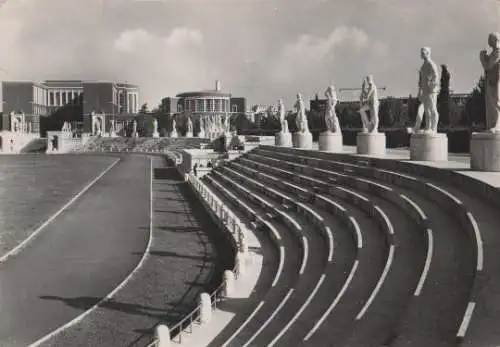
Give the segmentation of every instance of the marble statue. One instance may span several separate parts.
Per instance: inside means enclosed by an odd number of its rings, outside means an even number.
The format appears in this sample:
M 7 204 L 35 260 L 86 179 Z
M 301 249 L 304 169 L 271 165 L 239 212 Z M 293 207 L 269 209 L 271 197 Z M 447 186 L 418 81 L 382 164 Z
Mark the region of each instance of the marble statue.
M 426 115 L 426 124 L 424 132 L 427 133 L 437 133 L 437 129 L 439 118 L 439 114 L 437 108 L 437 98 L 439 90 L 439 72 L 436 64 L 431 60 L 431 50 L 428 46 L 421 49 L 421 57 L 424 61 L 419 72 L 419 83 L 418 98 L 421 103 L 417 113 L 416 122 L 412 132 L 419 132 L 424 114 Z
M 230 131 L 230 124 L 229 117 L 227 114 L 224 119 L 224 132 L 229 133 Z
M 378 132 L 379 119 L 378 115 L 379 111 L 379 104 L 378 93 L 377 88 L 374 82 L 373 76 L 369 75 L 363 79 L 361 96 L 360 99 L 360 111 L 363 126 L 362 131 L 365 132 L 372 132 L 370 133 Z M 370 119 L 369 119 L 365 111 L 370 111 Z
M 110 133 L 114 133 L 115 131 L 115 122 L 112 118 L 110 121 Z
M 280 99 L 279 102 L 278 107 L 279 117 L 281 128 L 281 132 L 284 133 L 288 133 L 289 131 L 288 127 L 288 123 L 286 119 L 286 113 L 284 105 L 283 99 Z
M 304 102 L 301 93 L 297 94 L 297 100 L 294 106 L 296 108 L 297 112 L 297 121 L 298 131 L 302 133 L 309 132 L 308 121 L 306 116 Z
M 158 122 L 156 118 L 153 118 L 153 133 L 158 133 Z
M 172 121 L 172 132 L 175 133 L 176 131 L 176 121 L 174 118 Z
M 341 130 L 339 122 L 336 112 L 335 108 L 338 101 L 336 92 L 334 87 L 335 86 L 331 85 L 326 89 L 325 93 L 326 99 L 327 97 L 325 116 L 325 120 L 326 126 L 328 131 L 340 134 Z
M 132 133 L 134 137 L 137 133 L 137 122 L 134 118 L 133 123 L 133 129 Z
M 193 133 L 193 124 L 191 119 L 192 118 L 188 116 L 187 119 L 187 132 L 189 133 Z M 200 120 L 201 122 L 201 119 Z
M 492 51 L 488 54 L 486 50 L 482 50 L 480 53 L 480 60 L 485 72 L 485 98 L 486 120 L 486 128 L 488 132 L 495 133 L 500 133 L 500 32 L 489 33 L 488 40 L 488 44 Z

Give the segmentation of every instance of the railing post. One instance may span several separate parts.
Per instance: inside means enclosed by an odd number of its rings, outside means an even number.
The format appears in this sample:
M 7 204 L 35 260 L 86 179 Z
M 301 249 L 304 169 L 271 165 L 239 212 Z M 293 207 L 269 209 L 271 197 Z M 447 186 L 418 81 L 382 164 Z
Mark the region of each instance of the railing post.
M 246 256 L 244 253 L 238 252 L 236 256 L 236 263 L 235 270 L 236 274 L 235 274 L 237 279 L 242 275 L 244 275 L 246 267 L 245 260 L 246 260 Z
M 240 252 L 247 254 L 248 252 L 248 246 L 245 235 L 241 228 L 241 227 L 238 226 L 238 232 L 239 244 Z
M 158 340 L 158 342 L 157 346 L 160 347 L 166 347 L 171 346 L 171 340 L 170 331 L 168 327 L 165 325 L 161 324 L 156 327 L 155 335 Z
M 229 298 L 233 295 L 234 291 L 234 273 L 230 270 L 225 270 L 224 273 L 224 296 L 228 298 Z
M 212 310 L 211 303 L 210 295 L 205 292 L 200 294 L 199 298 L 200 314 L 200 322 L 203 323 L 208 323 L 211 319 Z

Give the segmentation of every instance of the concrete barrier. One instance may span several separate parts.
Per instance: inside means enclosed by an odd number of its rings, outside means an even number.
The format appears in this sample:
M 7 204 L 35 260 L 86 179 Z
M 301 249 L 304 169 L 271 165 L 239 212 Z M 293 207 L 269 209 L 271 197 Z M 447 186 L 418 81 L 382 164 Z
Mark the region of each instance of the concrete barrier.
M 168 326 L 161 324 L 155 328 L 155 336 L 158 341 L 156 346 L 159 347 L 168 347 L 172 346 L 172 344 L 170 332 Z
M 235 276 L 232 270 L 225 270 L 224 273 L 224 282 L 223 280 L 224 288 L 224 297 L 229 298 L 231 298 L 234 292 L 235 288 L 234 289 L 235 283 Z
M 207 323 L 211 321 L 212 313 L 212 305 L 211 301 L 210 296 L 208 293 L 204 292 L 199 295 L 199 318 L 201 323 Z

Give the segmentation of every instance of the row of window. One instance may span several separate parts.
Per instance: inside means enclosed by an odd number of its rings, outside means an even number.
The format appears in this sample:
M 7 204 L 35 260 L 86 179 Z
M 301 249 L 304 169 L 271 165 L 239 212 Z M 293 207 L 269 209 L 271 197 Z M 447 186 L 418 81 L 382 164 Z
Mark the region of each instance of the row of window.
M 238 112 L 238 105 L 232 105 L 230 111 L 230 105 L 229 100 L 225 99 L 187 99 L 182 103 L 177 103 L 177 112 L 183 112 L 184 109 L 190 112 Z

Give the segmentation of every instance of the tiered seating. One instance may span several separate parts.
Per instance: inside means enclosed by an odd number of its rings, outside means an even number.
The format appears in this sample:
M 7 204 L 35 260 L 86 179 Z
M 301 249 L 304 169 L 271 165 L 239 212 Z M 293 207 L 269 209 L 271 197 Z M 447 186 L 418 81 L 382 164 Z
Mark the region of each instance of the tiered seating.
M 297 151 L 283 148 L 263 147 L 248 155 L 249 160 L 260 163 L 259 169 L 263 170 L 265 166 L 286 169 L 293 173 L 313 177 L 334 177 L 336 183 L 377 194 L 391 202 L 419 224 L 422 234 L 426 234 L 426 254 L 421 276 L 414 291 L 415 298 L 409 302 L 408 308 L 395 327 L 391 341 L 396 345 L 410 341 L 421 341 L 420 345 L 438 345 L 438 339 L 464 338 L 469 318 L 474 306 L 478 283 L 483 271 L 483 260 L 482 241 L 475 217 L 464 203 L 456 197 L 457 189 L 444 188 L 441 182 L 427 183 L 420 178 L 387 170 L 366 166 L 366 161 L 360 161 L 360 165 L 351 164 L 335 159 L 333 155 L 326 161 L 324 154 L 317 152 L 317 158 L 312 158 L 315 152 Z M 437 307 L 446 307 L 449 314 L 433 314 Z
M 484 275 L 484 255 L 482 239 L 485 232 L 493 233 L 495 217 L 489 209 L 479 210 L 471 204 L 477 201 L 445 182 L 423 179 L 408 172 L 394 171 L 368 159 L 277 147 L 262 146 L 215 170 L 204 179 L 217 187 L 233 207 L 246 212 L 256 225 L 274 226 L 280 239 L 283 264 L 279 265 L 282 280 L 293 275 L 295 279 L 276 286 L 282 292 L 278 300 L 271 290 L 262 302 L 262 314 L 248 314 L 243 326 L 233 332 L 229 340 L 226 332 L 215 344 L 220 345 L 297 345 L 300 341 L 307 345 L 375 345 L 450 345 L 464 339 L 473 319 L 477 301 L 482 298 Z M 287 256 L 291 253 L 301 256 L 291 261 Z M 483 217 L 485 225 L 477 217 Z
M 91 138 L 84 147 L 82 151 L 91 152 L 164 152 L 171 149 L 182 148 L 199 148 L 202 143 L 206 141 L 205 139 L 195 138 L 127 138 L 125 137 L 109 138 L 102 137 L 104 138 Z
M 347 314 L 354 320 L 357 316 L 362 317 L 379 291 L 392 263 L 394 248 L 392 244 L 394 229 L 389 219 L 382 209 L 360 195 L 345 189 L 339 189 L 339 195 L 347 194 L 351 199 L 342 200 L 337 196 L 326 196 L 315 191 L 326 188 L 326 183 L 314 178 L 308 178 L 310 184 L 314 186 L 312 190 L 303 187 L 299 179 L 297 183 L 284 180 L 285 172 L 272 169 L 266 172 L 254 170 L 248 165 L 243 165 L 245 158 L 232 163 L 227 167 L 220 167 L 205 179 L 210 180 L 215 178 L 230 189 L 244 193 L 238 199 L 245 198 L 260 205 L 264 214 L 268 213 L 271 222 L 286 221 L 280 217 L 283 213 L 273 207 L 272 202 L 282 204 L 284 210 L 295 211 L 294 216 L 301 216 L 309 222 L 310 228 L 317 231 L 302 236 L 302 250 L 309 253 L 309 262 L 322 258 L 322 271 L 313 286 L 301 278 L 297 286 L 301 288 L 303 295 L 296 294 L 291 302 L 286 304 L 283 310 L 291 313 L 278 315 L 281 319 L 277 319 L 265 326 L 260 326 L 248 341 L 240 340 L 241 343 L 269 344 L 279 341 L 280 344 L 294 343 L 305 336 L 304 326 L 316 331 L 328 317 L 328 323 L 334 323 L 338 335 L 342 333 Z M 332 312 L 348 288 L 355 283 L 358 289 L 355 293 L 350 294 L 354 304 L 336 308 L 334 315 Z M 371 268 L 366 268 L 360 276 L 355 277 L 361 259 L 372 264 Z M 363 208 L 377 216 L 378 225 L 364 212 Z M 299 274 L 307 273 L 303 260 L 299 269 Z M 370 241 L 365 256 L 362 251 L 366 240 Z M 317 247 L 311 247 L 308 240 L 317 239 Z M 325 324 L 326 329 L 331 331 L 331 324 Z M 288 223 L 291 231 L 298 230 Z M 291 326 L 301 326 L 298 331 Z M 365 203 L 364 207 L 355 206 Z M 260 337 L 254 338 L 256 332 Z M 303 227 L 302 232 L 307 232 Z M 320 251 L 326 248 L 326 252 Z

